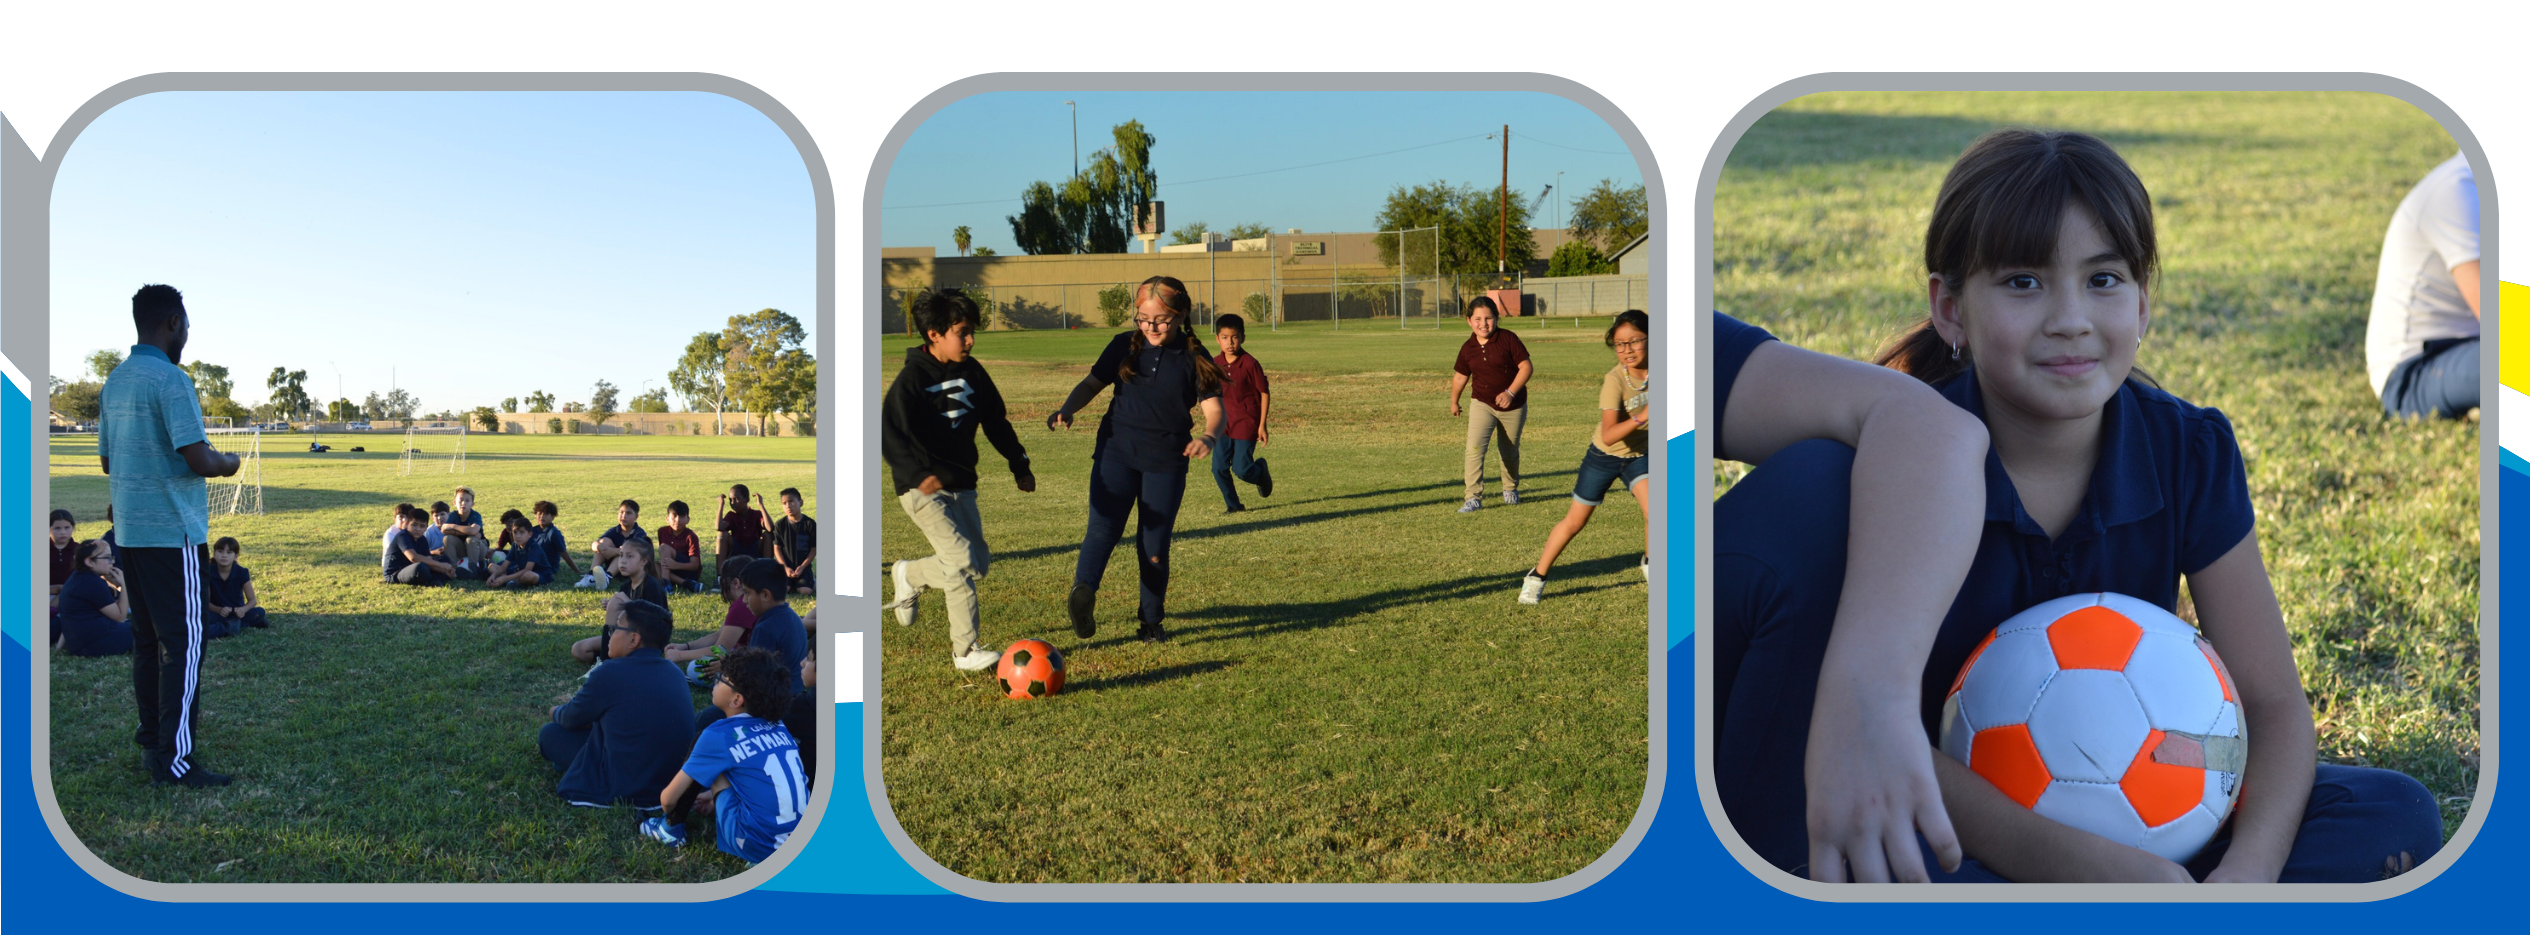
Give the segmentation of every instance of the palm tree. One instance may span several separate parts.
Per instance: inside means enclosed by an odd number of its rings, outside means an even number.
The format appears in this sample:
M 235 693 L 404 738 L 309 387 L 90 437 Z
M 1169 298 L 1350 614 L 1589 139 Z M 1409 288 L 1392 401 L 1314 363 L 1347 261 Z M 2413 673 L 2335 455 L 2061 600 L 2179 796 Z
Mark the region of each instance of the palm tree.
M 960 256 L 967 256 L 972 243 L 971 229 L 967 226 L 961 225 L 953 229 L 953 239 Z

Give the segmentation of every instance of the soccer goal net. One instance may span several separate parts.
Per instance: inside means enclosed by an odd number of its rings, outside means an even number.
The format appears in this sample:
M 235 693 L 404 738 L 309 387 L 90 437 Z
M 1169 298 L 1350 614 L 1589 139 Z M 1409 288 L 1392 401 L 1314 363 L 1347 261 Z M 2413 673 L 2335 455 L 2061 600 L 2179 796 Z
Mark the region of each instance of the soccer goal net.
M 209 493 L 209 512 L 214 515 L 263 515 L 265 510 L 261 474 L 261 431 L 257 429 L 239 429 L 223 426 L 209 430 L 214 434 L 228 436 L 223 447 L 242 460 L 238 472 L 230 478 L 214 482 Z
M 405 428 L 398 459 L 397 474 L 401 476 L 412 475 L 417 459 L 438 459 L 444 456 L 446 473 L 464 473 L 466 469 L 465 450 L 469 428 L 462 422 L 418 424 Z

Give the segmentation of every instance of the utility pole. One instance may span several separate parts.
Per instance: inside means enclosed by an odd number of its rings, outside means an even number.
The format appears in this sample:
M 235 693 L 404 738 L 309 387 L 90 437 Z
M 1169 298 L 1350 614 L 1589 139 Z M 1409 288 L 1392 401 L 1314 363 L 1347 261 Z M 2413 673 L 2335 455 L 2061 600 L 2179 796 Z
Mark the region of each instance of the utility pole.
M 1079 174 L 1078 154 L 1077 113 L 1076 102 L 1067 99 L 1064 103 L 1071 108 L 1073 172 L 1074 177 Z
M 1508 191 L 1507 174 L 1509 133 L 1507 124 L 1502 126 L 1502 182 L 1500 190 L 1500 209 L 1498 219 L 1497 269 L 1497 280 L 1507 280 L 1507 245 Z

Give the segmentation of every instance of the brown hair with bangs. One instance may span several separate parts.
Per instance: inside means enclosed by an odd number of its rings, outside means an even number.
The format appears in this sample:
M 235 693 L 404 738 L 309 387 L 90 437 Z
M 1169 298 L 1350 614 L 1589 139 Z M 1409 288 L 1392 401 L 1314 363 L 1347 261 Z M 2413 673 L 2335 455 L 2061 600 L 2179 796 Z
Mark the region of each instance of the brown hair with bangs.
M 2157 244 L 2150 195 L 2126 162 L 2107 143 L 2085 133 L 2007 128 L 1986 133 L 1967 148 L 1948 173 L 1939 192 L 1925 238 L 1924 267 L 1952 289 L 1973 273 L 2009 267 L 2040 266 L 2052 261 L 2062 214 L 2069 203 L 2080 203 L 2096 218 L 2115 252 L 2129 264 L 2138 286 L 2148 291 L 2157 272 Z M 1970 361 L 1956 358 L 1928 315 L 1887 344 L 1875 356 L 1875 362 L 1937 384 L 1968 369 Z M 2133 375 L 2149 385 L 2153 380 L 2138 367 Z

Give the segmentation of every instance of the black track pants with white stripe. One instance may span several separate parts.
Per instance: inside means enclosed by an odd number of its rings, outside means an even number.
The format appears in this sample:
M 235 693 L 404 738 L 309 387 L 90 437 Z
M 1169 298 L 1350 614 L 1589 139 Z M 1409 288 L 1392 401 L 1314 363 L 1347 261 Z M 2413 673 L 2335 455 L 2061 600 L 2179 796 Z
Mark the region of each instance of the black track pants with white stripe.
M 196 748 L 206 612 L 201 583 L 201 571 L 211 563 L 207 545 L 178 548 L 122 548 L 121 562 L 131 599 L 130 621 L 133 640 L 133 683 L 139 723 L 134 739 L 149 755 L 153 769 L 163 765 L 179 778 L 194 767 L 188 759 Z

